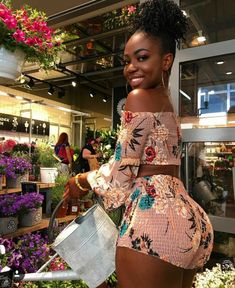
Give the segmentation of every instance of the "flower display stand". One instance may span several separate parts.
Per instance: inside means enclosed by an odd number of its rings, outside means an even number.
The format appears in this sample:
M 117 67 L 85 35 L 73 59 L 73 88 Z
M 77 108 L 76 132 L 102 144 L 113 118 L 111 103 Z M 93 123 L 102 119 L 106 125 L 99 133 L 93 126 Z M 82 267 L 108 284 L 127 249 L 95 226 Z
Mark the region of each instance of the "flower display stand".
M 28 227 L 36 225 L 40 223 L 42 219 L 42 207 L 37 208 L 19 217 L 19 221 L 20 227 Z
M 0 219 L 0 235 L 3 235 L 15 232 L 17 230 L 18 222 L 18 218 L 16 217 L 3 217 L 1 218 Z
M 20 76 L 25 60 L 25 56 L 24 52 L 18 49 L 17 49 L 13 52 L 6 49 L 2 46 L 0 48 L 0 84 L 12 83 L 17 78 Z

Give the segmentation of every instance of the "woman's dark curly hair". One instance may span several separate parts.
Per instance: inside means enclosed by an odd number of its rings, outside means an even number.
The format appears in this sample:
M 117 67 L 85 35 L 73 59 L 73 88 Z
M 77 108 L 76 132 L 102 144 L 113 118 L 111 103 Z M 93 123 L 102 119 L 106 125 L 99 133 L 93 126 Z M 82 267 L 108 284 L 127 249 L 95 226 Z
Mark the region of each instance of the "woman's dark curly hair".
M 178 47 L 179 45 L 180 39 L 183 39 L 188 27 L 187 19 L 177 4 L 172 1 L 168 0 L 150 0 L 145 2 L 140 5 L 140 12 L 136 14 L 136 16 L 131 19 L 130 32 L 133 33 L 137 31 L 143 31 L 151 36 L 156 37 L 161 39 L 163 52 L 166 53 L 171 52 L 175 57 L 176 43 Z

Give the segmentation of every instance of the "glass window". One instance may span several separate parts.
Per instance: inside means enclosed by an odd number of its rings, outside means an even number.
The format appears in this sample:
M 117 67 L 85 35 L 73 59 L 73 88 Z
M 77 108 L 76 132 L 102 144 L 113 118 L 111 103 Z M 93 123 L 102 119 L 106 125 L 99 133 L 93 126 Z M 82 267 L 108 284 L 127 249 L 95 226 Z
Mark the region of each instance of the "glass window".
M 234 72 L 235 62 L 235 54 L 213 57 L 180 64 L 180 116 L 183 124 L 191 123 L 191 127 L 221 127 L 235 125 L 235 70 Z M 207 117 L 207 121 L 205 121 L 205 117 Z
M 183 11 L 187 14 L 189 21 L 189 30 L 187 34 L 186 40 L 182 48 L 186 48 L 209 44 L 223 41 L 233 39 L 235 38 L 235 0 L 218 1 L 198 0 L 181 0 L 180 5 Z

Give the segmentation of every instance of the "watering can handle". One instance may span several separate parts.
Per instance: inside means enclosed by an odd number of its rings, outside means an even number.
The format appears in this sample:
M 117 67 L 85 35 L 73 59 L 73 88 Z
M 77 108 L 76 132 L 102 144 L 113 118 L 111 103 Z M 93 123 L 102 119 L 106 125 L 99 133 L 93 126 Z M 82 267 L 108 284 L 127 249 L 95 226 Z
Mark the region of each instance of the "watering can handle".
M 53 241 L 53 227 L 55 218 L 58 210 L 62 205 L 66 199 L 62 199 L 57 205 L 53 211 L 51 216 L 50 219 L 48 227 L 48 237 L 49 243 L 52 243 Z

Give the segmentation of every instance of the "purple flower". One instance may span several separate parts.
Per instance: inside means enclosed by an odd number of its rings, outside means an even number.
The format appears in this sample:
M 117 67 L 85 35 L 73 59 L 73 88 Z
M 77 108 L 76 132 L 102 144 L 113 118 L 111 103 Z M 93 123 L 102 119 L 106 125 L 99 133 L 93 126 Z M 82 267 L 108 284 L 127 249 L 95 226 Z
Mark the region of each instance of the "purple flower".
M 3 194 L 5 195 L 0 195 L 0 217 L 14 216 L 18 214 L 20 208 L 17 202 L 18 202 L 18 198 L 19 196 L 15 194 Z
M 19 208 L 19 214 L 23 214 L 27 213 L 32 210 L 41 207 L 44 197 L 42 194 L 35 192 L 30 192 L 32 193 L 27 193 L 19 196 L 17 201 L 17 205 Z M 32 244 L 31 242 L 30 245 Z
M 48 240 L 46 236 L 42 236 L 39 232 L 35 233 L 29 233 L 13 239 L 4 239 L 0 238 L 0 244 L 4 245 L 7 253 L 3 255 L 4 259 L 0 257 L 2 266 L 8 265 L 12 270 L 17 270 L 21 273 L 36 272 L 41 266 L 44 263 L 48 260 L 49 255 L 49 251 Z M 1 272 L 1 266 L 0 269 Z
M 16 178 L 17 173 L 18 174 L 22 175 L 26 173 L 32 169 L 32 166 L 30 162 L 23 158 L 19 157 L 13 157 L 3 156 L 0 160 L 0 167 L 3 167 L 4 169 L 4 174 L 8 177 Z

